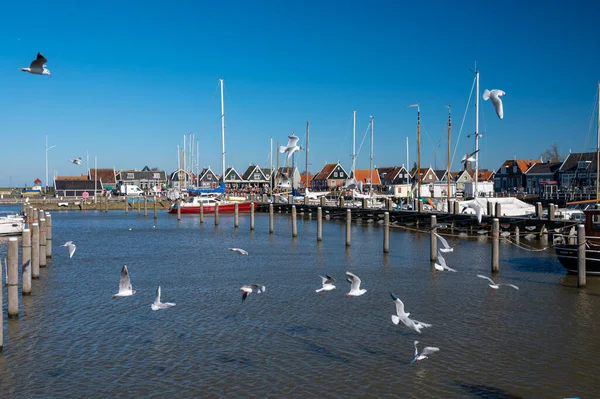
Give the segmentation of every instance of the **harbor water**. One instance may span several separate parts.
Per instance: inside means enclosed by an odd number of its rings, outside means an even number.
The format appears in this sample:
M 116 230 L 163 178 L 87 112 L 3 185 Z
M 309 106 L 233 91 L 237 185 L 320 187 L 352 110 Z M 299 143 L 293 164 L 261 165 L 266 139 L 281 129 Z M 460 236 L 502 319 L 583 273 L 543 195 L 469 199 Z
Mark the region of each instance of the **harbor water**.
M 282 398 L 594 398 L 600 366 L 600 343 L 596 329 L 600 322 L 600 280 L 589 277 L 586 289 L 576 288 L 576 276 L 567 276 L 551 250 L 531 252 L 502 241 L 500 247 L 500 271 L 494 281 L 518 285 L 518 291 L 506 286 L 494 291 L 476 274 L 490 275 L 491 245 L 487 238 L 471 239 L 447 237 L 455 251 L 445 256 L 448 265 L 458 272 L 432 272 L 429 260 L 429 235 L 400 229 L 390 231 L 390 254 L 383 254 L 383 228 L 376 224 L 352 224 L 352 246 L 345 247 L 345 222 L 324 221 L 322 242 L 316 242 L 316 219 L 298 215 L 298 238 L 291 237 L 291 216 L 276 213 L 274 234 L 269 235 L 268 214 L 256 214 L 255 231 L 249 231 L 249 215 L 240 216 L 239 228 L 234 229 L 232 215 L 220 215 L 218 227 L 210 214 L 201 225 L 197 215 L 184 215 L 181 221 L 161 210 L 156 220 L 129 212 L 70 211 L 53 213 L 53 256 L 33 284 L 33 296 L 20 298 L 19 319 L 6 319 L 6 286 L 4 290 L 4 349 L 0 354 L 0 398 L 207 398 L 230 397 Z M 389 292 L 401 298 L 410 317 L 433 325 L 419 334 L 390 320 L 396 309 Z M 115 299 L 122 264 L 127 264 L 136 295 Z M 345 298 L 350 286 L 344 275 L 348 270 L 362 278 L 363 297 Z M 422 347 L 440 347 L 440 351 L 417 363 L 411 364 L 416 339 Z M 335 277 L 337 289 L 320 295 L 316 292 L 325 273 Z M 175 302 L 177 306 L 156 312 L 150 308 L 160 284 L 163 302 Z M 240 287 L 247 284 L 266 285 L 264 294 L 251 293 L 243 303 Z M 78 249 L 70 260 L 65 242 L 73 241 Z M 231 246 L 246 249 L 250 255 L 242 256 L 228 250 Z M 0 243 L 0 257 L 6 254 L 6 241 Z

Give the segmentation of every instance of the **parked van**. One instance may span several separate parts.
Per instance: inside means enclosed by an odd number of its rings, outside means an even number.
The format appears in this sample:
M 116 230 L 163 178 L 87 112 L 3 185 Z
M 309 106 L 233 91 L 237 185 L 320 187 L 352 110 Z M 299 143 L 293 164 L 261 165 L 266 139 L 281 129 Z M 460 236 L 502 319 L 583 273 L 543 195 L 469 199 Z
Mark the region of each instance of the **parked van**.
M 120 195 L 125 196 L 139 196 L 144 195 L 144 192 L 137 185 L 133 185 L 123 184 L 120 187 Z

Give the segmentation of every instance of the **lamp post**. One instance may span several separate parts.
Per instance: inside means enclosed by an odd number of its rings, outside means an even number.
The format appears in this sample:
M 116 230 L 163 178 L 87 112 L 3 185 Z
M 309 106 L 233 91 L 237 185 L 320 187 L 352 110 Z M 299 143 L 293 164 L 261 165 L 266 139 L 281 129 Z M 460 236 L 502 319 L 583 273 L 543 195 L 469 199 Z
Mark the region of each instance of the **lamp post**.
M 45 173 L 46 180 L 46 184 L 44 192 L 47 194 L 48 186 L 48 150 L 53 149 L 51 148 L 57 147 L 54 145 L 49 147 L 48 144 L 48 135 L 46 132 L 46 175 Z

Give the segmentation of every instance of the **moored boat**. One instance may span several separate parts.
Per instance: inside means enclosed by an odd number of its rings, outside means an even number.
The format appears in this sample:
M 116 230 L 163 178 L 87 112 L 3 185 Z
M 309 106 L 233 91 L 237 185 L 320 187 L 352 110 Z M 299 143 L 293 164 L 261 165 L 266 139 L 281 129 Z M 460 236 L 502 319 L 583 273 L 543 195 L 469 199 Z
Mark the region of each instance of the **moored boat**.
M 187 201 L 175 202 L 172 204 L 168 212 L 171 213 L 177 213 L 179 205 L 181 208 L 181 213 L 184 214 L 199 214 L 201 205 L 202 203 L 204 213 L 215 213 L 216 206 L 218 205 L 219 213 L 234 213 L 236 202 L 238 205 L 238 212 L 250 212 L 251 204 L 254 203 L 256 208 L 258 202 L 246 201 L 242 202 L 222 200 L 214 197 L 200 196 L 193 197 L 190 197 Z
M 12 215 L 0 216 L 0 236 L 12 235 L 16 235 L 21 234 L 24 228 L 25 221 L 22 216 L 14 214 L 16 215 Z
M 600 209 L 590 209 L 584 211 L 585 215 L 585 221 L 586 249 L 585 253 L 586 263 L 586 275 L 600 275 Z M 554 243 L 554 248 L 557 258 L 563 267 L 570 273 L 576 274 L 578 271 L 578 247 L 575 236 L 559 236 L 561 243 Z

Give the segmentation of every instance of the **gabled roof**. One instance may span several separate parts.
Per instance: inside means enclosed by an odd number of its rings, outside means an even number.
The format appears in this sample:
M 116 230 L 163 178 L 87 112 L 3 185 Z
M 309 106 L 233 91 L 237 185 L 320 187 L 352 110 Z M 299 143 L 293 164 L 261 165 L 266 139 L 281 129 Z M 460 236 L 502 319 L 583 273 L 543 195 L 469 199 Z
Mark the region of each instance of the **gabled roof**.
M 434 170 L 434 171 L 439 181 L 444 180 L 445 176 L 446 178 L 447 170 Z
M 57 180 L 62 180 L 67 181 L 65 180 L 72 181 L 85 181 L 89 180 L 88 176 L 86 175 L 80 175 L 76 176 L 58 176 L 54 179 Z
M 406 169 L 402 166 L 394 166 L 390 167 L 381 167 L 377 168 L 379 175 L 380 179 L 393 180 L 397 178 L 400 173 L 404 170 L 406 171 Z
M 343 170 L 346 175 L 348 175 L 348 174 L 342 166 L 338 163 L 332 164 L 326 164 L 321 171 L 320 171 L 315 175 L 313 179 L 316 180 L 325 180 L 329 178 L 333 172 L 338 166 Z
M 295 167 L 283 166 L 285 167 L 280 167 L 277 172 L 279 175 L 283 175 L 289 178 L 291 178 L 292 175 L 297 168 Z
M 169 176 L 169 180 L 174 181 L 178 181 L 179 179 L 179 173 L 182 172 L 183 172 L 189 177 L 187 178 L 191 180 L 193 178 L 193 174 L 191 172 L 183 170 L 184 169 L 179 168 L 171 173 Z M 149 172 L 145 172 L 143 173 L 147 173 Z
M 240 174 L 236 171 L 234 167 L 228 167 L 225 172 L 225 181 L 241 181 L 243 180 Z
M 262 181 L 267 180 L 267 178 L 261 169 L 258 165 L 250 165 L 244 173 L 242 177 L 243 180 L 248 181 L 257 181 L 253 178 L 256 171 L 260 172 L 262 178 L 258 180 Z
M 453 176 L 454 180 L 455 181 L 456 181 L 460 180 L 463 176 L 464 174 L 468 179 L 466 180 L 471 181 L 472 181 L 472 175 L 466 170 L 462 170 L 458 172 L 450 172 L 455 175 Z
M 113 168 L 97 168 L 99 169 L 90 168 L 89 173 L 89 179 L 93 179 L 96 178 L 102 180 L 103 184 L 116 184 L 116 177 L 115 172 Z
M 214 176 L 218 179 L 220 177 L 214 173 L 211 169 L 210 167 L 204 167 L 200 173 L 199 181 L 200 180 L 204 180 L 204 179 L 208 173 Z
M 59 180 L 58 177 L 55 181 L 55 190 L 74 190 L 78 191 L 83 190 L 90 190 L 93 192 L 95 188 L 102 191 L 103 187 L 101 180 L 96 181 L 90 180 Z
M 498 170 L 499 172 L 503 166 L 506 166 L 507 168 L 516 164 L 521 172 L 522 173 L 524 174 L 533 164 L 543 162 L 540 160 L 527 160 L 518 159 L 514 160 L 506 160 Z
M 434 173 L 435 176 L 435 173 L 431 167 L 427 167 L 429 168 L 424 168 L 416 169 L 411 176 L 413 178 L 415 178 L 417 175 L 417 171 L 419 175 L 420 176 L 422 177 L 420 178 L 424 178 L 426 177 L 428 172 L 430 171 Z M 436 177 L 437 179 L 437 174 Z
M 304 186 L 306 186 L 306 174 L 300 174 L 301 178 L 300 183 Z M 308 178 L 309 183 L 313 178 L 315 176 L 309 173 Z
M 371 176 L 371 170 L 355 170 L 355 176 L 356 181 L 360 181 L 364 184 L 370 182 Z M 381 185 L 381 182 L 379 174 L 377 170 L 378 169 L 373 169 L 372 174 L 373 182 L 372 180 L 371 184 L 376 185 Z
M 563 162 L 559 170 L 561 172 L 577 169 L 579 161 L 589 161 L 588 168 L 592 165 L 595 170 L 596 164 L 596 152 L 591 152 L 589 153 L 570 153 L 567 157 Z
M 478 173 L 478 181 L 488 181 L 494 177 L 495 173 L 494 171 L 486 170 L 479 170 Z M 474 182 L 475 176 L 475 171 L 469 171 L 467 172 Z
M 526 173 L 527 175 L 538 174 L 554 174 L 560 168 L 563 163 L 561 162 L 547 162 L 545 163 L 537 163 L 533 165 L 528 169 Z
M 119 180 L 158 180 L 167 181 L 167 175 L 165 171 L 145 171 L 127 170 L 123 170 L 118 173 Z M 127 176 L 129 173 L 133 174 L 132 178 Z
M 261 168 L 261 170 L 267 179 L 270 178 L 270 177 L 272 173 L 272 168 L 268 167 L 270 168 Z

